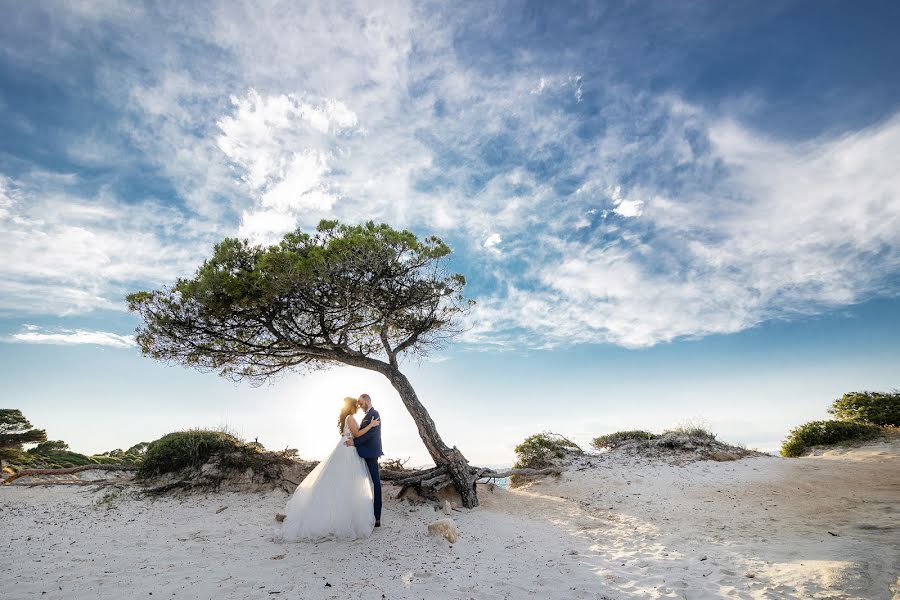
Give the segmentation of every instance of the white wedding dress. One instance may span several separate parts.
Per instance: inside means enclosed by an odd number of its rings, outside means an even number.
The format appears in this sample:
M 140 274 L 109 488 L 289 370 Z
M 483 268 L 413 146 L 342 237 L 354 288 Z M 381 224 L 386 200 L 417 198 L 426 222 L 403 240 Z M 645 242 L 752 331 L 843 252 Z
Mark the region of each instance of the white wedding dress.
M 365 461 L 358 455 L 355 446 L 345 446 L 344 442 L 352 436 L 345 418 L 342 437 L 333 451 L 299 484 L 287 503 L 283 522 L 277 536 L 286 541 L 338 539 L 355 539 L 367 537 L 372 533 L 375 520 L 373 510 L 373 486 Z

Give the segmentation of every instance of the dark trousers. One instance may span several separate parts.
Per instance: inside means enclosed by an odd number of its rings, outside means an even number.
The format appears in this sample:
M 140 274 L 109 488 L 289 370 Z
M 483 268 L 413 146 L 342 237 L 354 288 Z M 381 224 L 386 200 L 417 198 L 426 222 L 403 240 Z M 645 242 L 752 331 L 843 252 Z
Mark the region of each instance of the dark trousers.
M 380 521 L 382 506 L 382 493 L 378 457 L 369 457 L 364 459 L 369 470 L 374 488 L 374 513 L 376 521 Z

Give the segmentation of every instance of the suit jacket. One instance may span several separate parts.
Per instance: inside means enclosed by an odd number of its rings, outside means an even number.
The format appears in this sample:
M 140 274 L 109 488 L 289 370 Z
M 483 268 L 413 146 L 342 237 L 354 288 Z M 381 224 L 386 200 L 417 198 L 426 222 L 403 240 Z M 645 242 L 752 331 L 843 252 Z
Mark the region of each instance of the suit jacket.
M 364 434 L 356 438 L 353 438 L 353 442 L 360 457 L 367 458 L 371 458 L 378 457 L 383 455 L 381 439 L 381 434 L 382 424 L 377 427 L 374 427 Z M 374 417 L 380 419 L 380 415 L 374 408 L 370 408 L 365 415 L 360 424 L 360 428 L 366 427 Z

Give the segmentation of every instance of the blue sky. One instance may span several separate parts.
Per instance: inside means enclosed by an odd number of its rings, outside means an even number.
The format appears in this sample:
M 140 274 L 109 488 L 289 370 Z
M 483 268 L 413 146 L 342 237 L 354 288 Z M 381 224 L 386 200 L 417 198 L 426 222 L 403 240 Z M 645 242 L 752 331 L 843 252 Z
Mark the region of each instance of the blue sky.
M 225 424 L 272 447 L 297 446 L 305 456 L 320 457 L 333 444 L 332 417 L 341 396 L 370 390 L 385 417 L 387 453 L 425 459 L 411 422 L 386 382 L 347 369 L 289 377 L 257 389 L 140 358 L 129 337 L 137 323 L 124 309 L 122 295 L 188 276 L 221 237 L 237 235 L 266 244 L 293 227 L 311 228 L 323 216 L 353 222 L 372 219 L 443 237 L 454 247 L 453 268 L 467 275 L 475 305 L 462 337 L 426 362 L 405 365 L 445 436 L 477 461 L 505 463 L 522 436 L 548 427 L 582 440 L 622 427 L 663 428 L 683 419 L 704 420 L 725 438 L 773 450 L 790 426 L 823 415 L 828 402 L 847 390 L 896 388 L 900 354 L 900 179 L 895 168 L 900 151 L 900 46 L 892 29 L 900 11 L 895 3 L 786 2 L 782 3 L 466 3 L 453 7 L 424 3 L 124 2 L 26 3 L 6 8 L 0 32 L 0 353 L 5 402 L 78 449 L 93 451 L 126 446 L 178 427 Z

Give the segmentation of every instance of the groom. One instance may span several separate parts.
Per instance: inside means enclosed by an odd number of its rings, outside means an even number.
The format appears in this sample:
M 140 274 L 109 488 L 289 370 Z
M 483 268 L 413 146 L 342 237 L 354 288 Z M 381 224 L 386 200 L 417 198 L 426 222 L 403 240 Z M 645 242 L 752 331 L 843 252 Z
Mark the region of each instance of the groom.
M 381 441 L 381 425 L 371 429 L 361 436 L 347 440 L 346 446 L 355 445 L 358 455 L 364 459 L 369 470 L 374 488 L 374 505 L 375 527 L 380 527 L 380 522 L 382 503 L 382 494 L 378 458 L 383 455 Z M 360 424 L 360 428 L 364 428 L 375 418 L 380 419 L 379 413 L 373 408 L 370 396 L 365 393 L 358 397 L 359 406 L 366 412 Z

